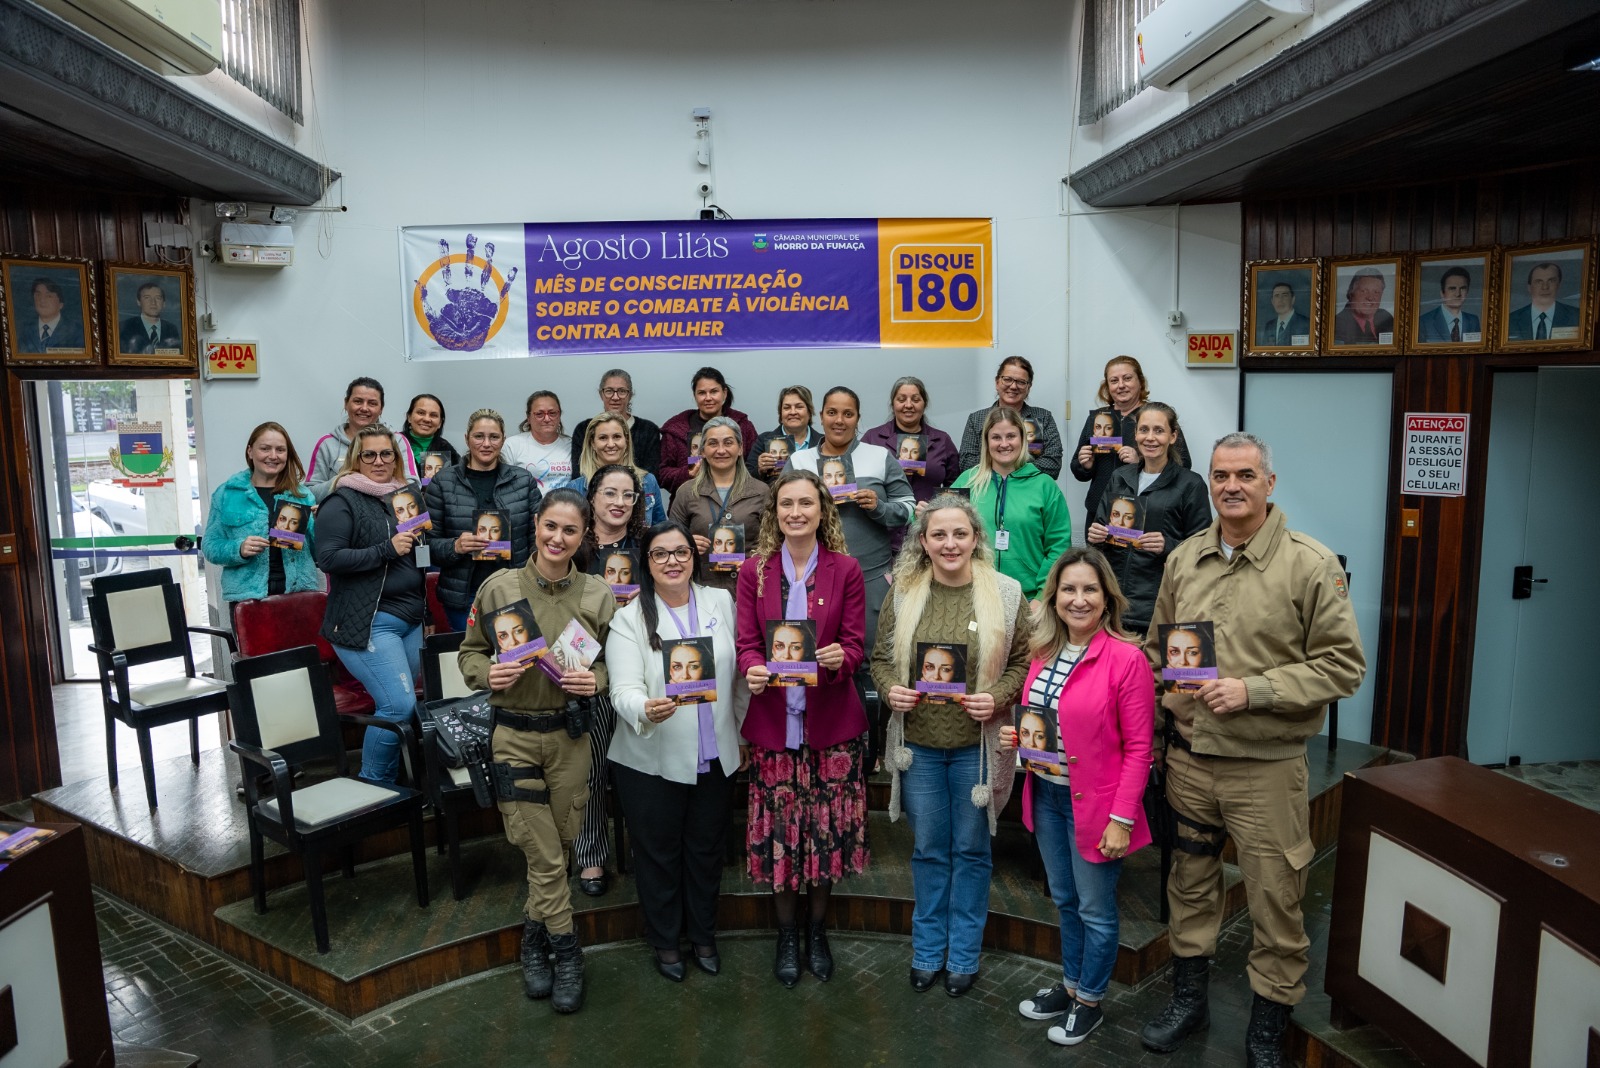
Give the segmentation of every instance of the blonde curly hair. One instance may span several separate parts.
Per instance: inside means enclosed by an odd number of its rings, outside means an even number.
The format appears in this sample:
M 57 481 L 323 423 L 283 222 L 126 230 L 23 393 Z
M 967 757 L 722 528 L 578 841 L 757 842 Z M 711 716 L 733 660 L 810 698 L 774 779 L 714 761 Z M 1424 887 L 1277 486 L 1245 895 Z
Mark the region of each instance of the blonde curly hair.
M 764 585 L 765 562 L 781 550 L 783 538 L 778 526 L 777 502 L 786 486 L 799 481 L 807 482 L 817 493 L 822 511 L 817 532 L 818 542 L 831 551 L 847 554 L 847 546 L 838 510 L 828 489 L 817 474 L 807 470 L 788 468 L 774 482 L 767 506 L 762 515 L 754 546 L 749 555 L 756 568 L 758 597 L 762 594 Z

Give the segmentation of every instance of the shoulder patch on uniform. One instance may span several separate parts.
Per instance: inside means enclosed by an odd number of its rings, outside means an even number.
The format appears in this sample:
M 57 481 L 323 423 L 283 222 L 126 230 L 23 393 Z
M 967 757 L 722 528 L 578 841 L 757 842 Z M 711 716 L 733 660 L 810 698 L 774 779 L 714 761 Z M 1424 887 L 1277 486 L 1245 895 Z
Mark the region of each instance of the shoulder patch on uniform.
M 470 629 L 476 626 L 477 618 L 477 607 L 475 602 L 468 614 L 466 621 L 466 627 Z
M 1342 597 L 1348 597 L 1347 585 L 1344 576 L 1342 572 L 1337 574 L 1333 578 L 1333 585 L 1338 595 Z

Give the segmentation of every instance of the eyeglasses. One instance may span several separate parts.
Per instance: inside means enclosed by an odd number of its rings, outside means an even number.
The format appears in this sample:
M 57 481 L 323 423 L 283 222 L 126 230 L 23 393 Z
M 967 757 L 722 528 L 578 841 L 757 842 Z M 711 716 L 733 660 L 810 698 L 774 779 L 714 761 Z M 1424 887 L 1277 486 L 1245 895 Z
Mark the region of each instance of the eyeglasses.
M 366 463 L 371 463 L 376 461 L 391 462 L 395 460 L 397 454 L 391 449 L 386 449 L 381 451 L 367 450 L 358 454 L 359 460 Z
M 1013 388 L 1026 388 L 1031 386 L 1031 380 L 1024 380 L 1006 375 L 1002 375 L 998 377 L 998 382 L 1002 385 Z
M 648 555 L 651 562 L 658 564 L 662 564 L 672 561 L 682 563 L 688 562 L 692 557 L 692 550 L 687 545 L 674 549 L 652 549 Z
M 475 433 L 471 435 L 469 440 L 474 443 L 500 443 L 503 439 L 503 435 L 498 433 Z
M 609 501 L 619 501 L 625 504 L 632 504 L 637 498 L 637 493 L 633 491 L 619 491 L 608 488 L 599 491 L 598 495 L 601 499 Z
M 608 398 L 623 398 L 631 395 L 631 389 L 624 387 L 607 387 L 600 390 L 602 396 Z
M 560 410 L 545 410 L 543 411 L 536 411 L 532 413 L 532 418 L 536 419 L 547 420 L 558 419 L 562 416 Z

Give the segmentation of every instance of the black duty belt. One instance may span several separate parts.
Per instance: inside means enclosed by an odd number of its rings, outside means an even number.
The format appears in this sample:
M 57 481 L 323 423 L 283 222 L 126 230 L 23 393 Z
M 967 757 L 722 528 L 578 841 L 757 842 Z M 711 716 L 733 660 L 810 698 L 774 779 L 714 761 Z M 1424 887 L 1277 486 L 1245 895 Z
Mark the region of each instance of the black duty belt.
M 494 723 L 516 730 L 540 733 L 551 733 L 566 730 L 567 718 L 565 712 L 538 715 L 508 711 L 500 708 L 494 708 Z
M 1194 750 L 1190 742 L 1181 735 L 1174 727 L 1166 731 L 1166 739 L 1169 744 L 1174 745 L 1197 759 L 1208 760 L 1212 758 L 1212 754 L 1199 753 Z

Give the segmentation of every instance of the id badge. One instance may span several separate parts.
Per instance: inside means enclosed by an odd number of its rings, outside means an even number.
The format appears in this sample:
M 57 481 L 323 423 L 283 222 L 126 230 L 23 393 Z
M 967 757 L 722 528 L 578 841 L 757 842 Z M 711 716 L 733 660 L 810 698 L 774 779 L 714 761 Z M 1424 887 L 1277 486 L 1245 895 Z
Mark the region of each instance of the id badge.
M 995 536 L 995 547 L 997 551 L 1006 551 L 1009 547 L 1010 534 L 1008 530 L 1002 528 L 996 531 Z
M 416 566 L 420 568 L 426 568 L 431 567 L 431 550 L 429 545 L 424 541 L 420 541 L 414 546 L 413 550 L 415 558 Z

